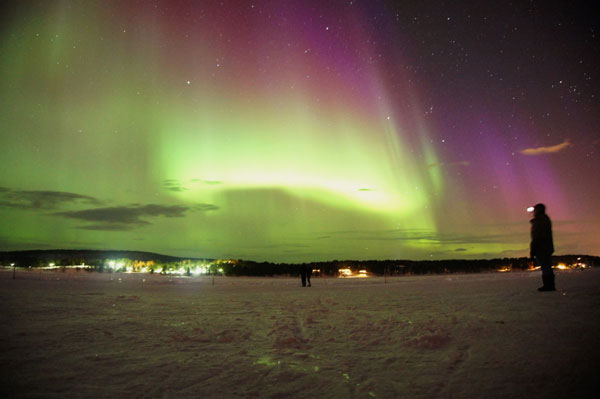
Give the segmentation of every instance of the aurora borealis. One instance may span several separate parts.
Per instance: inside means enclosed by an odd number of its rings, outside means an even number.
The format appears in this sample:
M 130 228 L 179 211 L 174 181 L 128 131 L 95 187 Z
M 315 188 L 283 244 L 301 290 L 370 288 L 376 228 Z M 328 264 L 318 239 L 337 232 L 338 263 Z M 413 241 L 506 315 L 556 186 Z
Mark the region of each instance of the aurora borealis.
M 296 262 L 339 259 L 429 259 L 527 256 L 529 241 L 527 206 L 543 201 L 554 223 L 556 252 L 600 255 L 599 166 L 600 126 L 598 21 L 585 3 L 541 2 L 482 4 L 468 2 L 312 1 L 49 1 L 8 3 L 2 10 L 0 82 L 0 250 L 63 248 L 141 250 L 181 256 Z

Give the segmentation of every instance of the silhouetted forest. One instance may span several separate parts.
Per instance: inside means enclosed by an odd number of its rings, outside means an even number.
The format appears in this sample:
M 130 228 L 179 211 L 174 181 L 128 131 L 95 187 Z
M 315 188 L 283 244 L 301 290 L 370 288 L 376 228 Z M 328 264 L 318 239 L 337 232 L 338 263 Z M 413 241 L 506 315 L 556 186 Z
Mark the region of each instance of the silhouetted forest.
M 202 263 L 208 272 L 214 271 L 229 276 L 293 276 L 298 275 L 300 264 L 261 262 L 246 260 L 221 260 L 197 258 L 184 258 L 139 251 L 67 250 L 33 250 L 25 251 L 0 252 L 0 265 L 7 266 L 13 264 L 17 267 L 45 267 L 52 263 L 55 267 L 86 264 L 91 270 L 107 271 L 107 264 L 116 259 L 132 264 L 138 262 L 151 262 L 153 270 L 159 268 L 165 271 L 175 270 L 183 268 L 189 272 L 190 267 Z M 526 270 L 532 266 L 531 258 L 521 258 L 505 258 L 470 260 L 463 259 L 422 261 L 418 260 L 338 260 L 304 263 L 312 268 L 314 275 L 337 276 L 340 269 L 349 269 L 356 273 L 360 270 L 365 270 L 372 275 L 414 275 L 454 273 L 477 273 L 501 270 Z M 553 257 L 553 265 L 562 264 L 570 267 L 583 264 L 589 267 L 600 266 L 600 257 L 585 255 L 562 255 Z
M 507 270 L 526 270 L 532 266 L 531 258 L 522 258 L 506 258 L 470 260 L 446 260 L 426 261 L 404 260 L 369 260 L 365 261 L 351 260 L 335 260 L 331 261 L 306 263 L 307 266 L 312 266 L 314 275 L 337 275 L 339 269 L 349 269 L 356 273 L 360 270 L 367 270 L 368 274 L 379 275 L 411 275 L 455 273 L 476 273 L 494 271 L 501 269 Z M 237 260 L 222 266 L 226 275 L 253 276 L 297 275 L 300 264 L 290 264 L 282 263 L 278 264 L 266 262 L 261 263 L 243 260 Z M 600 264 L 600 257 L 581 255 L 565 255 L 552 257 L 555 265 L 560 263 L 570 266 L 578 264 L 584 264 L 590 267 Z

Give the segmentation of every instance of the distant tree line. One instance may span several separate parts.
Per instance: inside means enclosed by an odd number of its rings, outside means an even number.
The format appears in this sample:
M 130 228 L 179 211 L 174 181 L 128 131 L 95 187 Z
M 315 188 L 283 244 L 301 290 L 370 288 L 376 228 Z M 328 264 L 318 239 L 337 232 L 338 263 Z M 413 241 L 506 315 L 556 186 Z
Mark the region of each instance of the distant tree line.
M 455 260 L 434 260 L 430 261 L 410 260 L 368 260 L 364 261 L 352 260 L 338 260 L 319 262 L 303 263 L 311 267 L 316 275 L 337 276 L 339 269 L 349 269 L 356 273 L 360 270 L 367 270 L 368 273 L 381 276 L 438 274 L 451 273 L 475 273 L 495 271 L 502 269 L 519 271 L 529 269 L 533 262 L 530 258 L 524 257 L 520 258 L 506 258 L 467 260 L 463 259 Z M 298 275 L 301 264 L 258 262 L 244 260 L 240 259 L 224 265 L 223 269 L 225 275 L 238 276 L 264 276 L 287 275 Z M 555 264 L 562 263 L 569 265 L 580 263 L 584 263 L 589 266 L 600 265 L 600 257 L 581 255 L 565 255 L 552 257 Z
M 66 250 L 41 250 L 37 251 L 22 251 L 0 252 L 0 265 L 8 266 L 13 263 L 18 267 L 45 267 L 51 263 L 57 266 L 88 265 L 90 270 L 104 272 L 145 271 L 151 273 L 166 273 L 183 270 L 183 274 L 189 275 L 201 265 L 205 273 L 215 273 L 230 276 L 294 276 L 298 275 L 301 264 L 261 262 L 240 259 L 236 260 L 195 259 L 174 257 L 145 252 L 128 251 Z M 355 272 L 366 269 L 369 274 L 383 276 L 439 274 L 450 273 L 475 273 L 495 271 L 500 269 L 511 270 L 527 270 L 531 265 L 531 258 L 505 258 L 470 260 L 463 259 L 455 260 L 431 260 L 427 261 L 411 260 L 338 260 L 303 263 L 312 268 L 315 275 L 337 276 L 340 269 L 349 269 Z M 600 265 L 600 257 L 585 255 L 562 255 L 553 257 L 553 264 L 562 263 L 566 265 L 583 264 L 592 267 Z

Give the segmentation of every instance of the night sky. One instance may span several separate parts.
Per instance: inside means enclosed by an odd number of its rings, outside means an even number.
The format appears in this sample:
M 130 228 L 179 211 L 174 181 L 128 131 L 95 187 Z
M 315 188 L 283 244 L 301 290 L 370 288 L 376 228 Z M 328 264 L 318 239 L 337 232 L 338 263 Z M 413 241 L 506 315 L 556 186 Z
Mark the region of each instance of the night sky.
M 297 262 L 340 259 L 436 259 L 528 256 L 530 206 L 543 201 L 553 222 L 557 254 L 600 254 L 600 66 L 599 19 L 590 2 L 552 1 L 284 1 L 24 1 L 5 4 L 0 11 L 0 250 L 67 248 L 140 250 L 182 256 Z

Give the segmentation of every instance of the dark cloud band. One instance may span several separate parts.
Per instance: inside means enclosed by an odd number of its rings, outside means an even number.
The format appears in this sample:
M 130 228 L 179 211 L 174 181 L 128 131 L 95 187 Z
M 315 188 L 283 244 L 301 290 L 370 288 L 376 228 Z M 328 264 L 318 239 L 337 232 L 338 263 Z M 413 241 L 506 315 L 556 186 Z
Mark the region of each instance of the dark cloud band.
M 28 190 L 14 190 L 3 187 L 0 190 L 0 206 L 9 208 L 22 209 L 40 209 L 44 210 L 53 209 L 58 209 L 66 205 L 78 204 L 95 205 L 100 205 L 103 203 L 94 197 L 74 193 L 58 191 Z
M 211 204 L 199 204 L 192 206 L 148 204 L 146 205 L 135 204 L 127 206 L 107 207 L 81 210 L 57 212 L 52 215 L 83 221 L 92 223 L 78 228 L 90 230 L 125 231 L 152 224 L 145 219 L 158 217 L 175 218 L 184 218 L 189 211 L 207 211 L 220 209 L 216 206 Z

